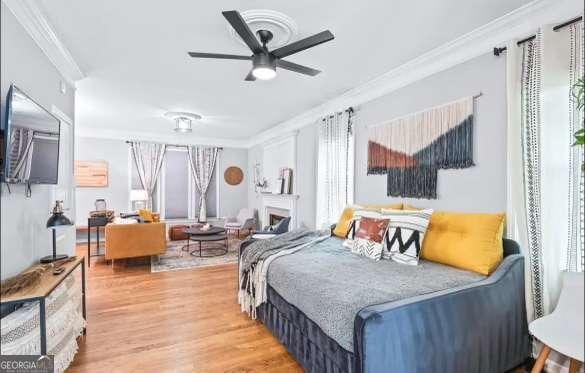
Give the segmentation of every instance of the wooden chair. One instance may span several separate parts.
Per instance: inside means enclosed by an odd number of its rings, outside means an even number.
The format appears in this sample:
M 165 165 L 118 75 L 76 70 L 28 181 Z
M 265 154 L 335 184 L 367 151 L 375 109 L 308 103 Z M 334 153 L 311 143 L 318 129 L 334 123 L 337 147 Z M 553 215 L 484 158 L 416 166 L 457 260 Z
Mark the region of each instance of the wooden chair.
M 542 371 L 549 354 L 554 350 L 570 358 L 570 373 L 577 373 L 584 359 L 584 303 L 585 299 L 584 292 L 584 273 L 565 272 L 563 278 L 563 286 L 557 306 L 552 313 L 530 323 L 529 328 L 531 334 L 543 343 L 543 347 L 532 370 L 533 373 L 538 373 Z

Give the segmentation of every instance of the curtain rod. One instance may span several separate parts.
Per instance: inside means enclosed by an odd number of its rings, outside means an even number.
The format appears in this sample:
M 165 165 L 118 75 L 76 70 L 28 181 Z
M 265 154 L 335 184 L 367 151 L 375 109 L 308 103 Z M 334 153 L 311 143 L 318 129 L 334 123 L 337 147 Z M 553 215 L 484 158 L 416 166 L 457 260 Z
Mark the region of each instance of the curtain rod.
M 583 16 L 578 16 L 580 17 L 577 17 L 557 25 L 553 27 L 553 31 L 557 31 L 568 26 L 578 22 L 582 21 Z M 494 47 L 493 52 L 494 56 L 498 56 L 503 52 L 507 50 L 507 47 Z M 536 38 L 536 34 L 528 37 L 517 42 L 517 46 L 519 46 L 527 42 L 534 40 Z
M 158 144 L 163 144 L 167 146 L 176 147 L 187 147 L 192 146 L 192 145 L 180 144 L 172 144 L 164 143 L 160 143 Z M 130 144 L 134 141 L 126 140 L 125 143 Z M 215 147 L 218 148 L 219 150 L 223 150 L 223 147 Z M 152 143 L 158 143 L 156 142 L 146 141 Z M 198 146 L 196 145 L 194 145 L 194 146 Z M 211 147 L 213 146 L 208 146 Z

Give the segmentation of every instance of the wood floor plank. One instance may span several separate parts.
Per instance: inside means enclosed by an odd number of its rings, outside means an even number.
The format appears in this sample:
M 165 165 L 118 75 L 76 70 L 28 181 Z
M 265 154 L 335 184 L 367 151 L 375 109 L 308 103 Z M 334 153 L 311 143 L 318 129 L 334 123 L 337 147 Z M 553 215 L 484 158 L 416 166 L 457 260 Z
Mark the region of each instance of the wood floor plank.
M 80 349 L 68 372 L 289 372 L 303 372 L 302 368 L 262 324 L 249 318 L 241 312 L 237 300 L 237 266 L 232 264 L 169 272 L 151 273 L 148 261 L 117 262 L 114 270 L 100 258 L 93 258 L 91 267 L 87 269 L 87 336 L 80 339 Z M 79 245 L 77 249 L 78 255 L 84 255 L 87 246 Z

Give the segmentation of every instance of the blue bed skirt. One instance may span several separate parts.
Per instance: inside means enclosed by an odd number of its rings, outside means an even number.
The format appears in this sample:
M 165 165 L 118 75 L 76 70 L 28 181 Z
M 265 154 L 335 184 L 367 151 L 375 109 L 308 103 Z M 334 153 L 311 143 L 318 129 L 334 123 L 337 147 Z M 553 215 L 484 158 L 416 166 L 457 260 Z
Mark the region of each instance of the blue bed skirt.
M 267 286 L 267 302 L 261 305 L 258 310 L 258 317 L 274 335 L 288 350 L 303 367 L 309 372 L 338 373 L 356 371 L 356 360 L 354 354 L 341 347 L 337 342 L 326 335 L 321 328 L 296 307 L 290 304 L 279 295 L 272 287 Z
M 358 373 L 399 372 L 448 372 L 501 373 L 523 364 L 530 357 L 530 339 L 527 326 L 524 295 L 524 261 L 515 242 L 505 239 L 504 245 L 506 257 L 498 269 L 486 279 L 474 284 L 401 301 L 369 306 L 361 310 L 356 316 L 354 328 L 354 340 L 355 352 L 347 351 L 322 331 L 320 327 L 293 305 L 289 303 L 268 285 L 267 290 L 267 301 L 257 309 L 259 318 L 266 326 L 308 372 L 331 373 L 343 372 Z

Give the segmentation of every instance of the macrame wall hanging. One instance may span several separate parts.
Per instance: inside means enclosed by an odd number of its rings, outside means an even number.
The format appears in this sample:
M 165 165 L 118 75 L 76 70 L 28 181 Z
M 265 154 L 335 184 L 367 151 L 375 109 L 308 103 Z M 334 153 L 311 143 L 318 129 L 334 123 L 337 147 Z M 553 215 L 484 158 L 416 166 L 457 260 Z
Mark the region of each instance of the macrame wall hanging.
M 368 156 L 368 174 L 387 174 L 387 196 L 405 197 L 437 199 L 437 174 L 439 169 L 448 169 L 467 168 L 473 166 L 473 96 L 453 102 L 377 125 L 369 127 Z

